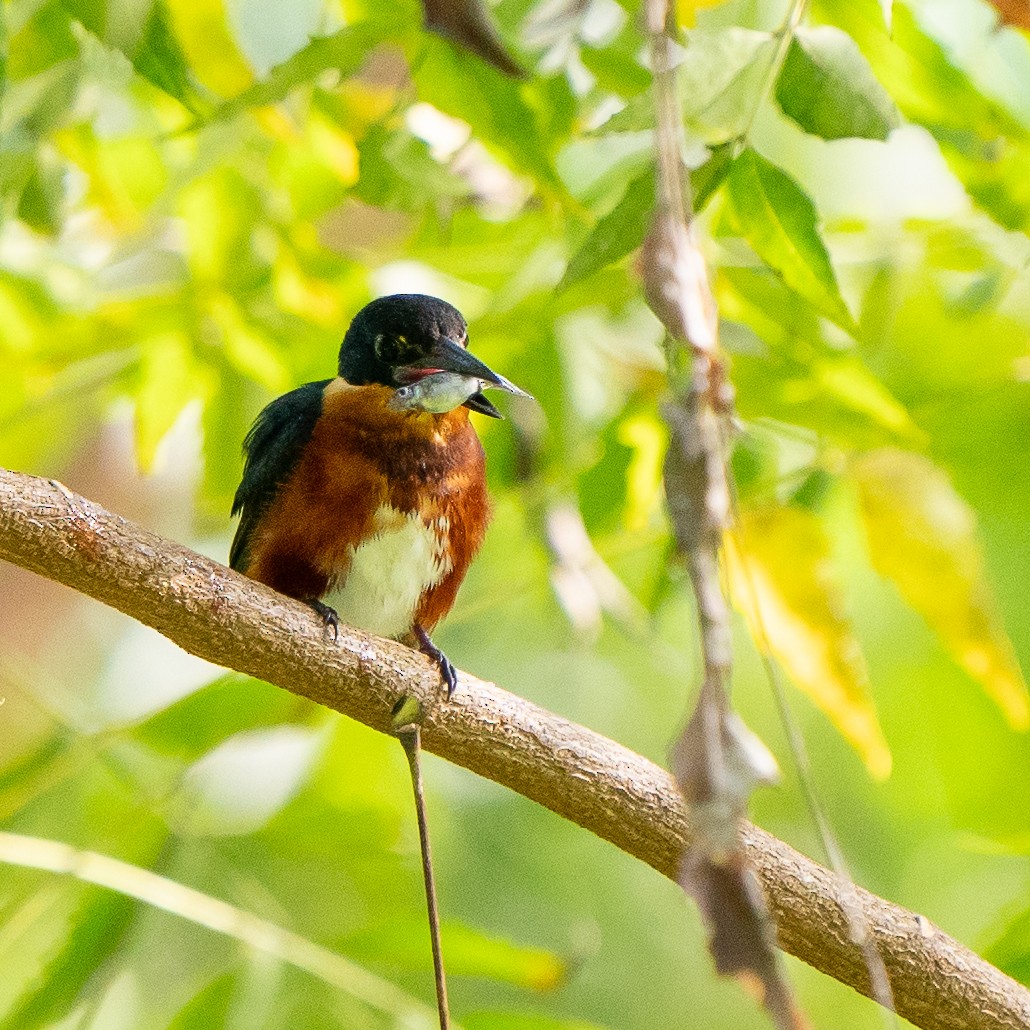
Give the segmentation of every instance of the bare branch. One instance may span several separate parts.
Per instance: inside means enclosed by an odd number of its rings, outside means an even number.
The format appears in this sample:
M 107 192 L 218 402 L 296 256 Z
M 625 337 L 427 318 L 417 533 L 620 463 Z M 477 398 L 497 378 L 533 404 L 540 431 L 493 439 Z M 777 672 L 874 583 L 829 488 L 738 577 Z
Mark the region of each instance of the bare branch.
M 307 608 L 234 573 L 218 563 L 152 534 L 50 481 L 0 470 L 0 557 L 75 588 L 155 628 L 193 654 L 274 683 L 388 733 L 393 705 L 405 694 L 415 695 L 424 709 L 423 744 L 433 752 L 512 789 L 602 837 L 673 879 L 690 836 L 685 807 L 671 774 L 620 745 L 488 684 L 461 673 L 460 689 L 450 702 L 441 701 L 437 670 L 424 657 L 400 645 L 341 628 L 338 645 L 324 640 L 320 623 Z M 919 916 L 860 889 L 857 898 L 888 967 L 899 1014 L 926 1030 L 1030 1030 L 1030 992 Z M 744 825 L 743 840 L 777 922 L 781 947 L 820 970 L 868 995 L 869 980 L 861 947 L 852 942 L 836 876 L 756 826 Z

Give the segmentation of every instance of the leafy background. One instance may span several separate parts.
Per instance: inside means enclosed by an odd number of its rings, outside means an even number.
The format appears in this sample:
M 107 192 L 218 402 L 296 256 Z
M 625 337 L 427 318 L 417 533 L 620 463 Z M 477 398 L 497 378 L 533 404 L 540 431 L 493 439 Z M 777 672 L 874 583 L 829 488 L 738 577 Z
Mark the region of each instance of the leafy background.
M 438 640 L 461 666 L 664 761 L 698 670 L 691 600 L 671 551 L 661 498 L 663 359 L 659 326 L 642 301 L 633 262 L 652 207 L 650 79 L 636 4 L 502 1 L 491 10 L 506 45 L 532 75 L 518 82 L 423 29 L 417 4 L 249 0 L 7 0 L 0 127 L 0 463 L 60 480 L 145 525 L 224 560 L 243 435 L 259 408 L 278 392 L 330 373 L 346 321 L 373 294 L 419 290 L 444 295 L 469 316 L 476 353 L 537 396 L 540 406 L 508 405 L 509 422 L 481 424 L 497 511 L 490 538 Z M 734 702 L 780 758 L 785 783 L 755 798 L 761 824 L 819 858 L 759 649 L 781 662 L 822 794 L 859 882 L 929 918 L 1030 982 L 1030 761 L 1024 668 L 1030 656 L 1030 273 L 1030 52 L 1026 38 L 976 1 L 730 3 L 680 6 L 682 101 L 702 243 L 711 263 L 742 424 L 733 457 L 741 522 L 727 553 L 727 581 L 739 610 Z M 380 1027 L 430 1025 L 431 970 L 405 764 L 397 744 L 263 684 L 196 662 L 151 632 L 47 582 L 0 568 L 0 825 L 0 904 L 0 1028 Z M 468 1030 L 752 1026 L 765 1019 L 736 986 L 713 979 L 696 914 L 675 886 L 596 839 L 467 772 L 429 759 L 427 774 L 454 1012 Z M 817 1026 L 879 1026 L 871 1004 L 791 960 L 801 1000 Z M 239 941 L 213 931 L 223 903 L 293 932 L 286 938 L 236 916 Z M 123 861 L 79 865 L 80 879 L 59 875 L 69 856 L 48 840 Z

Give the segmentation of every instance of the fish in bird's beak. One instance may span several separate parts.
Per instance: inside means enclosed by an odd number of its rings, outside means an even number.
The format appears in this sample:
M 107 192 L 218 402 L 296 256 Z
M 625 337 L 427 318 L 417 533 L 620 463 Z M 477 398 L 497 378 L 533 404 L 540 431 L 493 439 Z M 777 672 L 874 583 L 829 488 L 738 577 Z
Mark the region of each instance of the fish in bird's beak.
M 483 394 L 484 389 L 497 388 L 516 395 L 533 399 L 530 395 L 497 373 L 459 344 L 448 338 L 441 337 L 426 356 L 415 362 L 395 369 L 394 378 L 403 385 L 390 404 L 397 408 L 419 407 L 423 410 L 442 412 L 451 410 L 463 404 L 471 410 L 496 418 L 504 417 Z

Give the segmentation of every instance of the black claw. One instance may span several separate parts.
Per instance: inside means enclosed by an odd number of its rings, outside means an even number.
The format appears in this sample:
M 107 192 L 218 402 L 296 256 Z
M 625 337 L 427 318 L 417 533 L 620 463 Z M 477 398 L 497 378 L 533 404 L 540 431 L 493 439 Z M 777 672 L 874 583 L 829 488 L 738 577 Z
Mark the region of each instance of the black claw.
M 339 616 L 335 609 L 317 599 L 313 599 L 306 602 L 322 620 L 324 627 L 332 627 L 333 635 L 334 642 L 338 640 Z
M 457 671 L 454 665 L 440 649 L 433 643 L 428 634 L 422 626 L 416 624 L 414 628 L 415 634 L 420 646 L 421 651 L 437 663 L 448 699 L 452 696 L 458 685 Z

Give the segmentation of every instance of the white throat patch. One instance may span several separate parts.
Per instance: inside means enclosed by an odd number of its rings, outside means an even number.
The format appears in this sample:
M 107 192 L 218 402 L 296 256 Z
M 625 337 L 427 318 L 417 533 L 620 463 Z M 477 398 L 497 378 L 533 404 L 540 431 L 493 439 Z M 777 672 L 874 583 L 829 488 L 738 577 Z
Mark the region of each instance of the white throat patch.
M 405 514 L 389 506 L 383 506 L 374 514 L 374 534 L 355 549 L 345 580 L 334 587 L 323 600 L 336 609 L 342 621 L 380 636 L 400 637 L 411 629 L 418 603 L 425 590 L 438 584 L 453 567 L 444 547 L 449 528 L 447 519 L 442 517 L 428 523 L 416 513 Z

